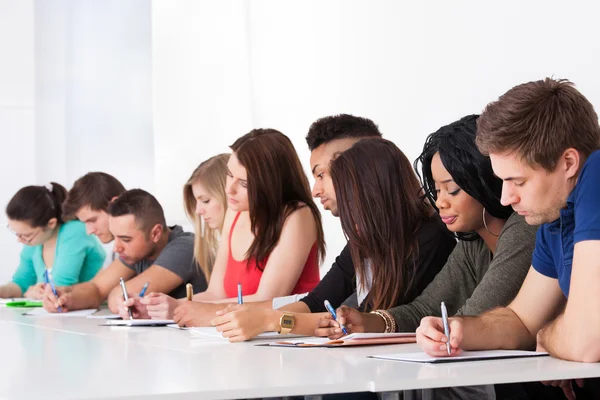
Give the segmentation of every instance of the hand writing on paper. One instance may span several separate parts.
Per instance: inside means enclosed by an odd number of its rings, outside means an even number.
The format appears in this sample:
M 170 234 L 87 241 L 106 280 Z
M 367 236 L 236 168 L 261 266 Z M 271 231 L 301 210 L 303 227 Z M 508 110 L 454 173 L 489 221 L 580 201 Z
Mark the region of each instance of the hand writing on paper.
M 45 283 L 39 283 L 29 287 L 22 297 L 35 300 L 43 300 L 44 296 Z
M 184 302 L 184 300 L 177 300 L 165 294 L 152 292 L 141 299 L 141 304 L 145 306 L 149 318 L 165 320 L 173 319 L 174 311 L 178 306 Z
M 217 331 L 222 332 L 223 337 L 228 338 L 230 342 L 239 342 L 251 339 L 266 331 L 279 331 L 279 320 L 281 312 L 267 308 L 260 307 L 249 305 L 244 305 L 230 304 L 224 309 L 216 312 L 217 317 L 209 322 L 216 327 Z
M 62 312 L 66 312 L 70 311 L 71 305 L 71 293 L 70 288 L 66 287 L 56 287 L 58 298 L 54 295 L 52 290 L 51 285 L 45 285 L 44 290 L 44 294 L 42 300 L 44 309 L 49 312 L 54 313 L 58 313 L 58 307 L 61 307 Z
M 336 310 L 337 320 L 333 320 L 332 315 L 324 315 L 317 323 L 314 335 L 321 337 L 327 337 L 333 340 L 337 339 L 345 335 L 341 329 L 340 324 L 344 324 L 349 333 L 360 333 L 365 332 L 364 320 L 363 313 L 353 308 L 346 306 L 341 306 Z
M 130 320 L 129 311 L 130 309 L 134 319 L 148 319 L 150 318 L 147 312 L 146 306 L 141 303 L 141 298 L 137 295 L 128 294 L 129 299 L 125 302 L 122 298 L 118 303 L 118 313 L 121 318 L 125 320 Z
M 459 319 L 451 318 L 448 321 L 450 329 L 450 338 L 445 337 L 442 318 L 432 317 L 426 317 L 421 320 L 421 324 L 416 331 L 417 342 L 424 352 L 429 355 L 435 357 L 443 357 L 448 355 L 446 344 L 450 339 L 451 351 L 450 357 L 461 353 L 459 346 L 462 340 L 462 334 L 463 330 L 462 323 Z

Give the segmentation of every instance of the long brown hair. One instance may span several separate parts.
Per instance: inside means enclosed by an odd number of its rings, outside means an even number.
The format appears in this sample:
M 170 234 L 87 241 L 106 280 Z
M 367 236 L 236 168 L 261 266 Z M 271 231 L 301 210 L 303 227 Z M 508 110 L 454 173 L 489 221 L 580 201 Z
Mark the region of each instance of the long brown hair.
M 367 268 L 364 264 L 367 259 L 371 264 L 372 286 L 368 295 L 366 304 L 374 309 L 393 307 L 403 300 L 414 279 L 418 258 L 417 231 L 423 221 L 434 215 L 434 210 L 427 199 L 423 199 L 421 186 L 406 156 L 390 141 L 376 138 L 359 141 L 333 161 L 330 169 L 337 200 L 343 230 L 349 242 L 353 263 L 362 283 L 367 282 Z
M 201 271 L 206 278 L 207 282 L 209 281 L 216 256 L 216 251 L 222 229 L 224 217 L 227 209 L 227 203 L 225 189 L 226 184 L 227 164 L 230 154 L 219 154 L 204 161 L 195 169 L 183 188 L 184 208 L 189 219 L 193 222 L 195 233 L 194 256 L 198 264 Z M 202 185 L 215 200 L 220 203 L 223 209 L 223 218 L 219 222 L 221 228 L 217 230 L 211 228 L 208 224 L 204 224 L 202 218 L 196 214 L 196 205 L 197 201 L 193 194 L 192 185 L 197 182 L 201 182 Z
M 235 153 L 240 163 L 247 171 L 249 210 L 251 229 L 255 237 L 246 254 L 247 259 L 254 258 L 257 264 L 266 259 L 278 243 L 285 220 L 294 211 L 304 206 L 309 207 L 313 215 L 317 228 L 317 239 L 319 258 L 323 259 L 325 255 L 325 243 L 320 214 L 312 198 L 309 183 L 293 145 L 289 138 L 277 130 L 271 129 L 255 129 L 236 140 L 234 144 L 230 146 Z

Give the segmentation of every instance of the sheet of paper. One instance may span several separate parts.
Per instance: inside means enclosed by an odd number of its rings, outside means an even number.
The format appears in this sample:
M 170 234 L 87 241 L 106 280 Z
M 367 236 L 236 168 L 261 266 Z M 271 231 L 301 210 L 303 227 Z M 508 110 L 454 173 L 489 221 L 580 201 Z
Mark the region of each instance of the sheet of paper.
M 120 320 L 110 320 L 106 321 L 106 325 L 117 326 L 166 326 L 175 322 L 172 320 L 145 319 Z
M 176 324 L 168 324 L 167 327 L 175 329 L 184 330 L 189 330 L 194 328 L 181 327 Z
M 406 353 L 402 353 L 383 355 L 369 356 L 372 358 L 407 362 L 430 363 L 441 363 L 483 360 L 507 358 L 533 357 L 546 356 L 549 354 L 545 352 L 524 351 L 514 350 L 488 350 L 484 351 L 463 351 L 459 356 L 445 357 L 432 357 L 422 352 Z
M 22 298 L 0 298 L 0 304 L 5 304 L 11 302 L 20 302 L 29 301 L 32 299 Z
M 117 314 L 115 314 L 108 312 L 103 312 L 103 310 L 101 310 L 91 315 L 87 316 L 87 318 L 94 319 L 118 319 L 122 318 Z
M 190 334 L 196 337 L 203 338 L 220 339 L 220 340 L 228 342 L 228 339 L 223 337 L 221 332 L 217 331 L 215 327 L 195 327 L 189 329 Z M 295 338 L 302 337 L 302 335 L 297 335 L 291 334 L 285 335 L 275 332 L 265 332 L 260 334 L 252 340 L 264 340 L 288 338 Z
M 72 311 L 60 313 L 48 313 L 45 309 L 41 308 L 36 308 L 22 315 L 30 316 L 49 317 L 86 317 L 90 315 L 95 313 L 98 309 L 88 309 Z

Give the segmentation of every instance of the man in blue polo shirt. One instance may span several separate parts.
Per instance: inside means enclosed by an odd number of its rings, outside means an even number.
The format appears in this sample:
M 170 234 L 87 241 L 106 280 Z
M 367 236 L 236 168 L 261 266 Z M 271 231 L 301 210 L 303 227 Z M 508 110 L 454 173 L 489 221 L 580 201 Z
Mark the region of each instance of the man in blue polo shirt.
M 541 226 L 538 232 L 531 268 L 518 295 L 509 306 L 492 310 L 477 317 L 450 318 L 450 334 L 451 356 L 460 350 L 507 349 L 543 349 L 555 357 L 573 361 L 600 362 L 600 207 L 600 129 L 597 115 L 590 102 L 567 81 L 548 78 L 514 87 L 496 101 L 489 104 L 479 118 L 477 140 L 480 150 L 490 156 L 495 174 L 503 180 L 502 204 L 509 204 L 531 224 Z M 417 331 L 417 340 L 426 353 L 436 356 L 448 356 L 442 320 L 438 318 L 428 317 L 423 319 Z M 569 398 L 572 393 L 571 384 L 562 386 Z

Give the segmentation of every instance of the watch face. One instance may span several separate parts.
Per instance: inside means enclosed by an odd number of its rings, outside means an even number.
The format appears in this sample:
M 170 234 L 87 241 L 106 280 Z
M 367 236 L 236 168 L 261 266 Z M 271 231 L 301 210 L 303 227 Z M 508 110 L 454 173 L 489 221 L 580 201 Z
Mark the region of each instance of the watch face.
M 294 324 L 294 321 L 292 317 L 288 317 L 286 316 L 287 317 L 283 317 L 281 321 L 281 327 L 284 328 L 293 328 Z

